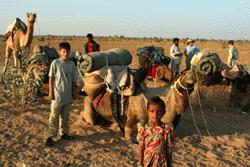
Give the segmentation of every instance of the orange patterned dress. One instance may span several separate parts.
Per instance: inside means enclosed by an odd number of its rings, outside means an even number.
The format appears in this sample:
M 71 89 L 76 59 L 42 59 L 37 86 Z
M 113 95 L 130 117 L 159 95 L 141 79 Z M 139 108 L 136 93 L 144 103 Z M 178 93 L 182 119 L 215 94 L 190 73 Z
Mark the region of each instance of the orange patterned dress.
M 140 146 L 144 147 L 144 151 L 143 162 L 144 167 L 167 167 L 167 151 L 168 139 L 169 130 L 167 130 L 161 126 L 151 127 L 146 124 L 147 125 L 144 125 L 138 124 L 138 128 L 137 141 L 138 141 Z

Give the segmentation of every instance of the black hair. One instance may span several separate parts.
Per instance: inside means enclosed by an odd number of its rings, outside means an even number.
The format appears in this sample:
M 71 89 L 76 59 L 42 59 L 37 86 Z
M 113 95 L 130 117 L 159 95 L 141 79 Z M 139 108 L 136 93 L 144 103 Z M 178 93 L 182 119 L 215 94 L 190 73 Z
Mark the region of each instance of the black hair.
M 234 41 L 233 40 L 229 40 L 228 43 L 229 44 L 234 45 Z
M 61 50 L 62 49 L 71 50 L 71 48 L 70 43 L 66 42 L 62 42 L 60 43 L 59 44 L 59 49 Z
M 173 42 L 178 41 L 179 41 L 179 38 L 173 38 Z
M 161 112 L 165 111 L 165 104 L 163 100 L 158 96 L 154 96 L 156 97 L 153 97 L 150 99 L 149 100 L 147 103 L 147 109 L 148 109 L 150 105 L 155 104 L 160 106 L 160 108 Z
M 88 33 L 87 36 L 88 38 L 93 39 L 93 35 L 90 33 Z

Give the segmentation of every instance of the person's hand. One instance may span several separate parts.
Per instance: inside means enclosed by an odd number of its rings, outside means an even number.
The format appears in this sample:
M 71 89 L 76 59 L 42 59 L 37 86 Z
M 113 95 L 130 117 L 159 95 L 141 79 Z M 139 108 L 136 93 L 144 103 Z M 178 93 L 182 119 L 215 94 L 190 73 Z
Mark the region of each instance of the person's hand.
M 49 92 L 49 95 L 47 97 L 48 100 L 54 100 L 54 96 L 52 92 Z

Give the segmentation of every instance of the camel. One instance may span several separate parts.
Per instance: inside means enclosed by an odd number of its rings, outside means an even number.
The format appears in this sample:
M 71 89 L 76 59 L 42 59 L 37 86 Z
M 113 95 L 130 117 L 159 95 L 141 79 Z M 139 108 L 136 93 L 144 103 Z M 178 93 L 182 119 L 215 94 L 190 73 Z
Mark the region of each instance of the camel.
M 172 86 L 170 90 L 166 87 L 160 88 L 147 88 L 145 92 L 141 92 L 134 96 L 130 96 L 125 99 L 123 116 L 122 116 L 125 135 L 125 139 L 129 141 L 134 141 L 136 132 L 136 124 L 139 122 L 145 123 L 147 120 L 146 106 L 148 98 L 161 95 L 160 97 L 163 99 L 166 105 L 166 111 L 163 117 L 162 116 L 162 121 L 170 125 L 173 124 L 175 128 L 178 125 L 181 115 L 185 110 L 188 103 L 188 94 L 192 93 L 194 86 L 195 82 L 195 78 L 192 70 L 184 72 L 175 82 Z M 110 105 L 109 95 L 106 91 L 101 101 L 100 100 L 99 105 L 96 109 L 96 112 L 106 119 L 110 121 L 115 122 L 111 112 Z M 95 114 L 91 99 L 87 95 L 84 99 L 84 110 L 81 114 L 81 119 L 83 119 L 90 124 L 94 124 L 95 120 Z
M 194 70 L 196 74 L 197 82 L 201 83 L 201 85 L 209 86 L 216 85 L 226 85 L 226 84 L 230 92 L 229 105 L 236 105 L 240 107 L 241 109 L 246 110 L 249 108 L 249 104 L 250 94 L 249 90 L 250 76 L 250 65 L 244 64 L 246 65 L 243 65 L 237 64 L 231 67 L 221 61 L 219 55 L 213 52 L 200 52 L 194 56 L 191 62 L 193 70 Z M 230 84 L 232 86 L 228 87 Z M 205 91 L 206 93 L 206 90 L 202 90 Z
M 3 75 L 5 75 L 7 69 L 10 56 L 11 56 L 12 53 L 14 57 L 14 64 L 16 67 L 20 67 L 21 63 L 21 57 L 23 56 L 23 52 L 26 51 L 25 53 L 28 55 L 30 47 L 32 42 L 33 36 L 34 25 L 36 18 L 36 14 L 34 13 L 27 13 L 27 29 L 21 27 L 17 27 L 12 31 L 6 34 L 6 42 L 5 65 L 3 69 Z

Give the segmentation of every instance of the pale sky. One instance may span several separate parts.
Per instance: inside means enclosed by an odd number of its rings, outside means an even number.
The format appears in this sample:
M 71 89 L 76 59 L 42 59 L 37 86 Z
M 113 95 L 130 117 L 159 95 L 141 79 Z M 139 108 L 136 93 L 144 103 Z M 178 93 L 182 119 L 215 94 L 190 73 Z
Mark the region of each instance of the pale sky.
M 97 36 L 106 36 L 121 35 L 129 37 L 157 37 L 170 38 L 174 37 L 185 38 L 189 37 L 194 38 L 219 39 L 246 39 L 250 40 L 250 1 L 246 0 L 166 0 L 86 0 L 0 0 L 0 34 L 4 34 L 8 25 L 17 17 L 26 22 L 26 12 L 37 12 L 37 21 L 35 25 L 35 35 L 77 35 L 84 36 L 90 32 Z

